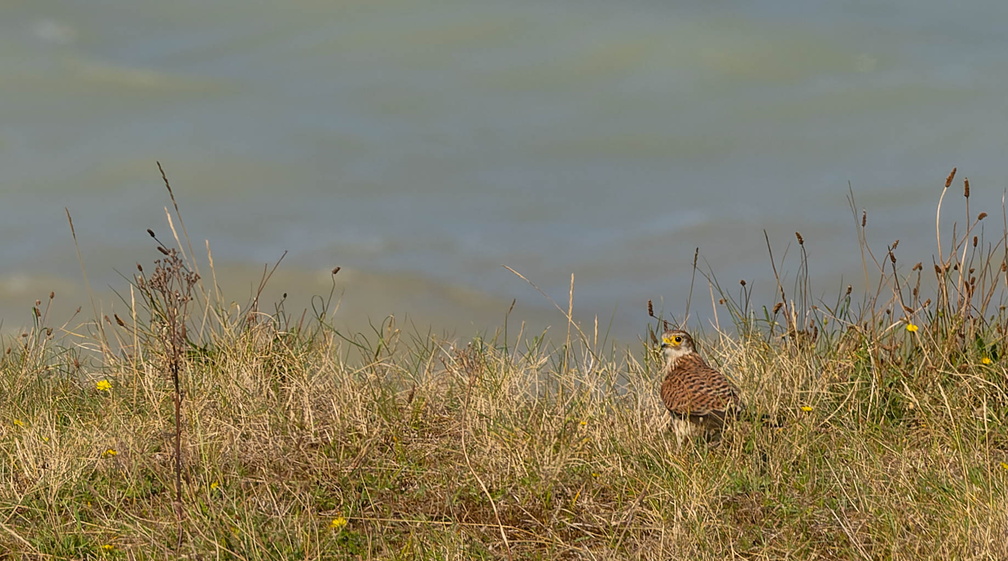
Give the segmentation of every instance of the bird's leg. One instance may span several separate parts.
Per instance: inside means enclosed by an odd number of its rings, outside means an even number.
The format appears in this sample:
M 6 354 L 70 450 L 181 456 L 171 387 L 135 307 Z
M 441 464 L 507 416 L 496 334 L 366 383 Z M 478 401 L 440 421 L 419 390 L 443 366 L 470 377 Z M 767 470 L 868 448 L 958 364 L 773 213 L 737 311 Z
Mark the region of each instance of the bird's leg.
M 690 438 L 693 432 L 693 428 L 689 420 L 678 418 L 673 416 L 672 421 L 672 430 L 676 437 L 678 446 L 682 447 L 684 441 Z

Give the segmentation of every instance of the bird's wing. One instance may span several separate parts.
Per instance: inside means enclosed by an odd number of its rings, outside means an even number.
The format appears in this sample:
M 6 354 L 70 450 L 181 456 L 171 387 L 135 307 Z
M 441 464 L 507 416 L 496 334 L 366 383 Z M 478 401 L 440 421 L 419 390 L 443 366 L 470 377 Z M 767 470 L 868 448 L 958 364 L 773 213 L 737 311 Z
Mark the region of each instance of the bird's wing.
M 667 408 L 672 412 L 679 415 L 722 415 L 730 409 L 739 407 L 740 401 L 737 389 L 726 377 L 716 370 L 708 366 L 698 354 L 694 353 L 682 357 L 676 362 L 676 367 L 667 374 L 661 388 L 662 398 Z

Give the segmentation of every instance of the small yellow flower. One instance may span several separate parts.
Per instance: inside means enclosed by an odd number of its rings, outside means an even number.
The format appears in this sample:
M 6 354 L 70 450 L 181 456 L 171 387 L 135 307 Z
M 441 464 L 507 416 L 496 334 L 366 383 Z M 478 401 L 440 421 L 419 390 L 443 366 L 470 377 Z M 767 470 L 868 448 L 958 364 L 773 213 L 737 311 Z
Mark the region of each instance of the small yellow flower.
M 595 472 L 594 472 L 590 475 L 594 478 L 600 477 L 599 476 L 599 474 Z
M 102 455 L 104 457 L 113 457 L 117 455 L 118 455 L 118 453 L 115 449 L 109 448 L 104 451 Z
M 581 422 L 580 420 L 580 426 L 585 426 L 587 425 L 587 421 L 582 420 Z
M 101 549 L 105 551 L 110 551 L 114 549 L 114 545 L 110 544 L 104 544 L 100 546 Z
M 95 383 L 95 388 L 99 391 L 111 392 L 112 386 L 110 381 L 106 379 L 103 379 Z
M 330 528 L 334 530 L 340 530 L 348 524 L 348 520 L 342 516 L 338 516 L 332 520 L 330 524 Z
M 813 407 L 805 405 L 800 407 L 801 411 L 806 412 L 811 412 L 813 411 Z
M 215 490 L 219 487 L 219 483 L 216 481 L 215 481 L 210 484 L 209 488 L 211 491 Z
M 912 333 L 917 332 L 919 328 L 918 327 L 917 325 L 909 322 L 906 328 L 907 331 Z
M 19 419 L 14 418 L 12 422 L 14 426 L 20 427 L 24 427 L 24 422 Z
M 1008 463 L 1004 462 L 1000 462 L 1000 466 L 1004 469 L 1008 470 Z
M 980 362 L 985 365 L 987 365 L 992 364 L 993 360 L 989 357 L 986 356 L 982 357 Z

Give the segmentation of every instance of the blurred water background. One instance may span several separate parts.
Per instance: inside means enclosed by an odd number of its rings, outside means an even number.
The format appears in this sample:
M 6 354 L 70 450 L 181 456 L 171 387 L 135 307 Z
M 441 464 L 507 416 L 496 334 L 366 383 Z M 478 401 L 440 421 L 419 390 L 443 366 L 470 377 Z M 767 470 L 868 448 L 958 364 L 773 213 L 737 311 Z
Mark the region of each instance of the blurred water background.
M 4 3 L 0 32 L 0 313 L 5 332 L 31 323 L 30 305 L 56 291 L 57 320 L 83 305 L 80 320 L 101 313 L 120 312 L 135 263 L 150 265 L 158 256 L 146 228 L 169 240 L 163 209 L 169 203 L 154 161 L 164 164 L 198 253 L 208 239 L 226 297 L 246 303 L 264 268 L 288 252 L 264 299 L 264 309 L 286 291 L 288 311 L 305 309 L 314 294 L 328 294 L 335 265 L 340 325 L 357 332 L 393 313 L 402 322 L 466 336 L 500 327 L 514 298 L 511 326 L 525 320 L 564 333 L 563 317 L 535 290 L 502 266 L 512 266 L 566 308 L 570 275 L 575 274 L 575 314 L 626 342 L 644 334 L 648 298 L 665 314 L 683 314 L 695 248 L 733 292 L 742 278 L 771 306 L 774 283 L 762 233 L 766 230 L 780 255 L 796 256 L 794 231 L 805 237 L 815 294 L 829 300 L 847 283 L 863 279 L 853 216 L 847 202 L 849 182 L 859 208 L 868 208 L 870 238 L 880 249 L 897 238 L 907 267 L 934 253 L 934 211 L 945 176 L 954 165 L 972 181 L 972 209 L 992 212 L 1000 236 L 1001 195 L 1008 182 L 1008 4 L 988 0 L 955 5 L 933 1 L 813 2 L 521 0 L 211 2 L 188 0 L 172 2 L 17 0 Z M 693 321 L 710 324 L 710 295 L 701 277 L 694 298 Z M 88 294 L 63 209 L 71 212 L 91 288 Z M 946 212 L 961 219 L 961 197 L 955 196 Z

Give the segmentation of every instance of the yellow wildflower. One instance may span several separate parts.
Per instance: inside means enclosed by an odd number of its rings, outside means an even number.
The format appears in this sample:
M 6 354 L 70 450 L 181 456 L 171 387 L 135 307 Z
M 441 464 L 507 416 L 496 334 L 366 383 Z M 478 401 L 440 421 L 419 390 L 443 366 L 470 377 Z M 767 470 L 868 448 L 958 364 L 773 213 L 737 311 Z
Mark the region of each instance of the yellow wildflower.
M 348 524 L 348 520 L 342 516 L 338 516 L 332 520 L 330 524 L 330 528 L 334 530 L 340 530 Z
M 980 362 L 985 365 L 987 365 L 992 364 L 993 360 L 989 357 L 986 356 L 982 357 Z
M 95 383 L 95 388 L 99 391 L 104 391 L 109 392 L 112 388 L 111 382 L 107 379 L 103 379 Z
M 809 412 L 813 411 L 813 407 L 805 405 L 800 407 L 801 411 L 805 412 Z
M 14 426 L 21 427 L 25 426 L 22 420 L 14 418 L 12 422 Z
M 215 481 L 210 484 L 209 488 L 211 491 L 215 490 L 219 487 L 219 483 L 216 481 Z
M 101 549 L 105 551 L 110 551 L 114 549 L 114 545 L 110 544 L 104 544 L 100 546 Z
M 109 448 L 104 451 L 102 455 L 104 457 L 113 457 L 117 455 L 118 453 L 115 449 Z
M 1008 463 L 1004 462 L 1001 462 L 1000 465 L 1003 468 L 1007 470 L 1008 470 Z
M 912 323 L 908 323 L 907 327 L 906 325 L 906 330 L 912 333 L 917 332 L 919 328 L 916 324 Z

